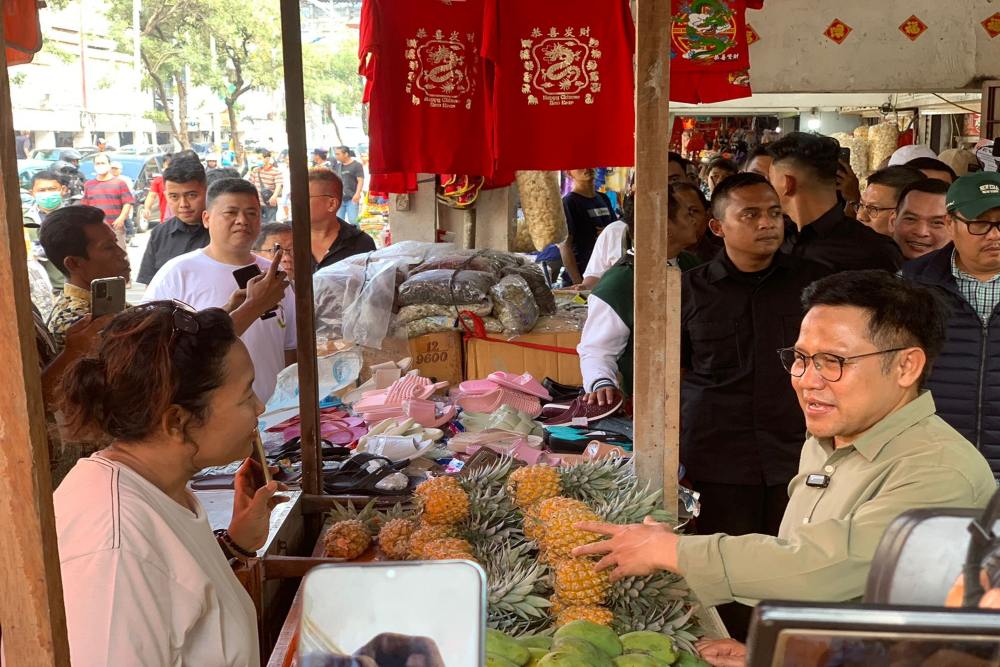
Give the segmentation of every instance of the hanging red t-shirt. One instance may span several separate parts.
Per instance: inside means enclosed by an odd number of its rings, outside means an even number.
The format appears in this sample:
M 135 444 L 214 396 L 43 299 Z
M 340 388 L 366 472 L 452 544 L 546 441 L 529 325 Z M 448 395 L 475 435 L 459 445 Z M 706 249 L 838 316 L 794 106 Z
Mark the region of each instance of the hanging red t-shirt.
M 633 62 L 635 31 L 627 0 L 575 0 L 568 2 L 529 0 L 486 0 L 483 55 L 494 65 L 493 115 L 494 149 L 498 171 L 571 169 L 601 166 L 625 166 L 634 164 L 634 85 Z
M 672 17 L 670 63 L 671 69 L 670 100 L 676 102 L 709 103 L 746 97 L 752 94 L 749 71 L 750 64 L 745 13 L 746 9 L 762 9 L 764 0 L 671 0 Z
M 7 65 L 15 65 L 31 62 L 34 54 L 42 48 L 42 36 L 39 21 L 39 13 L 37 0 L 4 0 L 3 7 L 4 32 L 6 41 Z
M 361 72 L 367 79 L 365 99 L 371 106 L 369 125 L 370 149 L 370 170 L 372 174 L 415 173 L 449 173 L 488 174 L 491 166 L 490 136 L 484 68 L 480 54 L 484 0 L 365 0 L 362 9 L 360 46 Z

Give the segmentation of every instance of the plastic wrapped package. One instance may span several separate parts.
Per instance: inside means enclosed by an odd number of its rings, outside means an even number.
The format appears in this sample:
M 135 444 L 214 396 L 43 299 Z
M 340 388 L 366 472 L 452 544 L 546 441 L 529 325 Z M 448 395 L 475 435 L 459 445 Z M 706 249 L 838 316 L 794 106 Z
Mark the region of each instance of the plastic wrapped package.
M 313 277 L 313 283 L 317 338 L 342 339 L 367 347 L 379 348 L 388 331 L 394 305 L 396 290 L 405 269 L 405 260 L 371 260 L 366 264 L 354 264 L 345 260 L 317 272 Z
M 363 265 L 368 262 L 378 260 L 386 260 L 395 261 L 404 266 L 415 266 L 442 257 L 464 252 L 453 243 L 434 243 L 414 241 L 402 241 L 370 253 L 361 254 L 346 258 L 342 262 L 357 265 Z
M 868 140 L 869 138 L 869 126 L 862 125 L 855 128 L 852 135 L 856 138 Z
M 841 133 L 830 135 L 839 142 L 841 147 L 851 149 L 851 154 L 850 165 L 856 176 L 860 179 L 866 178 L 869 174 L 868 142 L 866 138 L 861 138 L 857 137 L 852 134 Z
M 480 317 L 491 315 L 494 306 L 491 298 L 484 302 L 453 305 L 429 304 L 415 304 L 402 307 L 396 315 L 394 322 L 398 325 L 404 325 L 417 320 L 429 317 L 447 317 L 456 318 L 461 311 L 469 311 Z
M 561 310 L 554 315 L 540 317 L 531 332 L 536 334 L 555 333 L 582 332 L 586 319 L 586 310 L 580 311 L 571 311 Z
M 494 301 L 494 312 L 508 334 L 518 335 L 530 332 L 539 318 L 539 310 L 535 298 L 530 287 L 525 279 L 517 275 L 508 275 L 490 290 Z
M 418 319 L 405 324 L 395 324 L 393 332 L 397 337 L 414 338 L 427 334 L 454 331 L 461 327 L 457 322 L 457 316 L 435 316 Z M 499 319 L 486 316 L 481 318 L 487 333 L 501 333 L 505 330 Z
M 526 220 L 519 219 L 516 224 L 516 234 L 514 239 L 511 244 L 511 248 L 514 252 L 525 253 L 530 253 L 536 251 L 530 234 Z
M 548 285 L 544 275 L 538 265 L 526 265 L 518 267 L 513 267 L 506 270 L 504 275 L 516 275 L 525 279 L 529 286 L 535 299 L 540 315 L 550 315 L 556 312 L 556 303 L 552 291 Z
M 418 304 L 437 304 L 444 305 L 478 303 L 486 303 L 492 286 L 496 283 L 496 278 L 492 273 L 477 271 L 457 271 L 437 269 L 411 276 L 399 288 L 399 305 L 404 306 Z
M 518 171 L 516 176 L 521 202 L 529 232 L 536 250 L 541 250 L 552 244 L 563 242 L 569 235 L 559 185 L 558 172 L 538 171 Z
M 883 162 L 887 161 L 898 148 L 899 129 L 896 121 L 892 118 L 869 128 L 869 167 L 872 172 L 879 169 Z

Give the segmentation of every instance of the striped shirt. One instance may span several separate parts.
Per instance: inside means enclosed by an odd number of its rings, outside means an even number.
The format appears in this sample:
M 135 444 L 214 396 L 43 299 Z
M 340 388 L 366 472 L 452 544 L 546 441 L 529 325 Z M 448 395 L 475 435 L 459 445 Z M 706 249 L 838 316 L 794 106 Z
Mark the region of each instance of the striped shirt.
M 989 322 L 997 305 L 1000 304 L 1000 274 L 994 275 L 989 281 L 982 281 L 962 271 L 957 264 L 957 252 L 953 251 L 951 261 L 951 270 L 961 294 L 977 313 L 984 324 Z
M 249 179 L 258 189 L 262 206 L 270 206 L 269 202 L 264 199 L 264 190 L 270 191 L 269 197 L 277 191 L 279 184 L 283 181 L 281 170 L 275 167 L 268 169 L 260 167 L 252 171 Z
M 94 206 L 104 211 L 106 223 L 110 225 L 120 216 L 125 205 L 134 203 L 134 196 L 126 183 L 117 177 L 104 181 L 93 179 L 86 182 L 84 196 L 80 204 Z

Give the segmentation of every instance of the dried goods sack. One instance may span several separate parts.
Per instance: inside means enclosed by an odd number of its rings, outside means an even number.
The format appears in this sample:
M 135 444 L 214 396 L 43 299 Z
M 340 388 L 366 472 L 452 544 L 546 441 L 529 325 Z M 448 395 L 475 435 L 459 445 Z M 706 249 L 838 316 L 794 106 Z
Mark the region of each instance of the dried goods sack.
M 490 290 L 494 301 L 494 313 L 507 333 L 514 335 L 518 335 L 530 332 L 539 318 L 539 310 L 533 294 L 526 280 L 518 275 L 508 275 Z
M 434 304 L 445 305 L 479 303 L 483 304 L 487 302 L 491 287 L 497 282 L 493 273 L 477 271 L 457 271 L 437 269 L 424 272 L 410 277 L 399 287 L 398 304 L 402 306 L 421 304 Z
M 899 129 L 895 120 L 888 120 L 884 122 L 869 128 L 869 166 L 872 172 L 878 170 L 883 163 L 887 161 L 898 148 Z
M 401 307 L 394 320 L 398 324 L 405 324 L 428 317 L 457 317 L 459 312 L 468 311 L 478 316 L 483 317 L 491 314 L 494 306 L 492 300 L 488 299 L 485 303 L 460 304 L 455 306 L 435 304 L 417 304 Z
M 496 281 L 500 279 L 501 275 L 495 263 L 491 262 L 489 258 L 475 255 L 471 253 L 467 255 L 451 255 L 420 264 L 411 270 L 410 276 L 434 270 L 447 270 L 451 271 L 462 270 L 481 271 L 495 274 Z
M 427 334 L 453 331 L 459 328 L 456 316 L 435 316 L 423 318 L 404 324 L 398 322 L 394 330 L 397 337 L 414 338 Z M 503 333 L 503 327 L 499 320 L 493 317 L 482 317 L 482 322 L 487 333 Z
M 553 315 L 556 311 L 556 304 L 554 295 L 546 280 L 539 265 L 526 265 L 528 266 L 514 267 L 506 270 L 504 275 L 517 275 L 525 279 L 531 290 L 539 310 L 539 315 Z
M 521 202 L 529 232 L 536 250 L 541 250 L 552 244 L 565 241 L 568 231 L 559 185 L 558 172 L 536 171 L 518 171 L 516 176 Z
M 867 139 L 857 137 L 852 134 L 842 133 L 837 133 L 830 136 L 836 139 L 842 148 L 848 148 L 851 152 L 850 165 L 856 176 L 860 179 L 866 178 L 869 174 L 868 167 L 869 160 L 868 153 L 868 144 Z

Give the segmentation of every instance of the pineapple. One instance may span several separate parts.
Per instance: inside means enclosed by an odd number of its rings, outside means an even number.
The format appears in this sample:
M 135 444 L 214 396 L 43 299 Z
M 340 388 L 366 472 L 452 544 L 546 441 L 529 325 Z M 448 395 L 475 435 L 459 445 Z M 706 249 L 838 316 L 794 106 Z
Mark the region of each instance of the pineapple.
M 537 542 L 541 542 L 544 532 L 545 525 L 557 512 L 566 509 L 588 510 L 587 505 L 581 501 L 563 496 L 557 496 L 543 500 L 524 510 L 524 533 L 530 539 Z
M 579 529 L 575 527 L 577 523 L 600 521 L 599 516 L 588 508 L 577 508 L 570 507 L 553 512 L 547 520 L 542 518 L 542 528 L 539 543 L 548 558 L 555 560 L 570 557 L 573 549 L 599 540 L 601 535 Z
M 622 489 L 635 483 L 634 468 L 628 460 L 616 458 L 608 458 L 590 462 L 584 462 L 574 466 L 560 468 L 563 490 L 565 495 L 593 504 L 609 501 L 619 495 Z
M 333 524 L 328 531 L 324 539 L 326 556 L 350 560 L 359 557 L 368 549 L 372 540 L 369 531 L 360 520 L 345 520 Z
M 536 632 L 546 628 L 551 621 L 548 611 L 550 603 L 546 598 L 548 591 L 547 568 L 536 560 L 527 544 L 513 545 L 509 542 L 499 542 L 482 556 L 480 560 L 488 578 L 489 627 L 514 635 Z
M 379 546 L 384 554 L 391 560 L 405 560 L 409 558 L 410 539 L 417 526 L 414 521 L 407 519 L 393 519 L 383 525 L 378 535 Z
M 449 476 L 439 476 L 430 478 L 421 483 L 416 487 L 415 491 L 418 496 L 425 497 L 440 489 L 447 488 L 462 488 L 457 478 Z
M 455 536 L 455 532 L 454 528 L 450 526 L 440 525 L 420 524 L 414 532 L 410 535 L 409 542 L 409 552 L 410 558 L 417 559 L 423 548 L 427 543 L 432 541 Z
M 607 608 L 595 605 L 579 605 L 569 607 L 562 611 L 557 617 L 555 625 L 560 627 L 574 621 L 580 620 L 584 620 L 601 625 L 610 627 L 614 621 L 614 614 Z
M 595 511 L 603 520 L 609 523 L 621 524 L 640 523 L 648 516 L 652 516 L 658 520 L 663 520 L 673 523 L 672 517 L 662 516 L 662 490 L 651 490 L 649 485 L 640 485 L 637 481 L 633 481 L 614 495 L 595 505 Z
M 569 558 L 557 562 L 554 567 L 554 586 L 555 592 L 559 599 L 569 605 L 602 605 L 607 600 L 610 584 L 607 571 L 597 572 L 595 561 L 583 558 Z
M 510 475 L 507 482 L 507 491 L 512 496 L 514 504 L 522 510 L 529 509 L 534 503 L 560 495 L 561 486 L 560 472 L 554 468 L 544 465 L 532 465 L 515 470 Z
M 472 547 L 467 540 L 457 538 L 443 538 L 427 542 L 421 549 L 419 555 L 422 560 L 449 560 L 453 559 L 466 560 L 475 560 L 472 551 Z
M 422 510 L 421 517 L 422 521 L 429 524 L 442 525 L 455 525 L 467 518 L 469 514 L 469 498 L 466 492 L 457 484 L 453 486 L 440 486 L 427 490 L 419 496 Z

